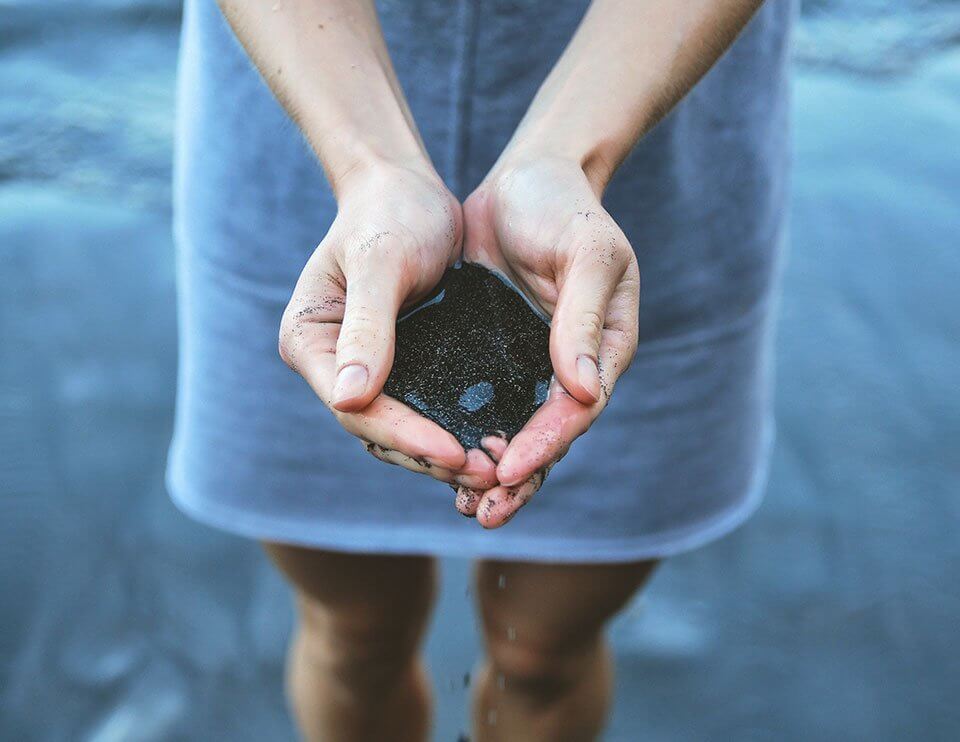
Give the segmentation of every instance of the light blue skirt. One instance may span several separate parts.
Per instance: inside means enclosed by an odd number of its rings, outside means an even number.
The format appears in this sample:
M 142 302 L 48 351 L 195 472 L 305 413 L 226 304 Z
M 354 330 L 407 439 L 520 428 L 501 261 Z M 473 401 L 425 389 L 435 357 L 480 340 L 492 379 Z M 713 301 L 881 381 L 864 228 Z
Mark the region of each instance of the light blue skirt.
M 665 556 L 696 547 L 730 531 L 748 517 L 761 501 L 771 440 L 771 336 L 785 217 L 789 155 L 787 62 L 793 0 L 767 1 L 729 52 L 665 121 L 640 143 L 613 181 L 604 202 L 637 250 L 643 282 L 640 349 L 631 368 L 619 383 L 609 407 L 555 468 L 541 491 L 506 527 L 490 532 L 456 512 L 450 487 L 374 460 L 276 354 L 279 321 L 300 270 L 334 218 L 336 206 L 322 172 L 293 123 L 278 106 L 226 26 L 213 0 L 186 1 L 180 72 L 175 197 L 179 274 L 180 368 L 176 424 L 167 480 L 175 503 L 198 520 L 252 538 L 348 551 L 568 562 L 612 562 Z M 586 2 L 509 2 L 505 0 L 398 0 L 380 4 L 381 19 L 396 68 L 433 160 L 452 190 L 463 198 L 478 184 L 503 147 L 582 16 Z

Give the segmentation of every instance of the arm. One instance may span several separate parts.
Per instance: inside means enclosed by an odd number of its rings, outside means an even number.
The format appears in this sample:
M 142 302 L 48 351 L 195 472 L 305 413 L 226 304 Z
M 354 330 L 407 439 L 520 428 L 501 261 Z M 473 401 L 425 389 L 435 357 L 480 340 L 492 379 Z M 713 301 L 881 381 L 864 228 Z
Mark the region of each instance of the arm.
M 562 157 L 579 164 L 598 193 L 602 193 L 613 174 L 638 141 L 648 131 L 683 98 L 732 43 L 740 31 L 763 0 L 679 0 L 667 3 L 647 0 L 594 0 L 565 52 L 542 85 L 501 159 L 508 161 L 513 155 Z
M 296 0 L 218 0 L 221 10 L 269 87 L 313 147 L 338 197 L 345 177 L 358 170 L 395 164 L 432 173 L 433 171 L 389 57 L 372 0 L 327 0 L 321 3 Z
M 361 439 L 376 457 L 451 483 L 493 483 L 493 464 L 481 451 L 464 452 L 453 436 L 405 406 L 384 396 L 381 390 L 393 363 L 395 324 L 400 307 L 426 294 L 459 255 L 462 220 L 459 204 L 442 183 L 429 159 L 396 78 L 371 0 L 220 0 L 222 11 L 259 71 L 316 152 L 337 199 L 337 218 L 304 267 L 281 322 L 279 347 L 282 359 L 305 379 L 346 429 Z
M 641 136 L 681 99 L 722 54 L 759 5 L 759 0 L 595 0 L 559 61 L 546 79 L 504 152 L 477 191 L 463 204 L 466 223 L 465 258 L 499 269 L 525 289 L 532 300 L 552 316 L 550 348 L 556 379 L 547 401 L 508 445 L 489 440 L 484 445 L 496 460 L 499 486 L 482 494 L 466 491 L 457 501 L 463 513 L 476 514 L 485 527 L 500 526 L 535 493 L 550 467 L 601 413 L 616 382 L 632 361 L 637 345 L 640 278 L 636 258 L 627 238 L 599 202 L 608 181 Z

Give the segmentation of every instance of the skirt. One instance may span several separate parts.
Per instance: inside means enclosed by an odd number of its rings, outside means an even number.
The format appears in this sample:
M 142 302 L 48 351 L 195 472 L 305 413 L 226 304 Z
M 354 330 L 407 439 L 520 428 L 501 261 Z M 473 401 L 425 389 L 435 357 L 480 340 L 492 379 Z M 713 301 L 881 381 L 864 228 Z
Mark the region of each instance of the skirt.
M 507 526 L 489 532 L 457 513 L 449 486 L 372 459 L 277 355 L 278 324 L 299 272 L 335 217 L 336 205 L 319 165 L 296 127 L 277 104 L 211 0 L 186 0 L 179 73 L 174 226 L 177 247 L 180 351 L 176 423 L 166 479 L 179 508 L 204 523 L 252 538 L 341 551 L 560 562 L 618 562 L 663 557 L 697 547 L 728 532 L 748 518 L 762 499 L 773 433 L 771 357 L 778 279 L 784 242 L 789 160 L 788 40 L 794 14 L 793 0 L 771 0 L 764 4 L 732 47 L 678 106 L 640 142 L 614 178 L 603 201 L 637 251 L 642 278 L 639 352 L 603 414 L 554 469 L 543 488 Z M 518 3 L 505 0 L 391 0 L 378 6 L 394 64 L 433 161 L 451 190 L 462 199 L 480 182 L 506 143 L 585 11 L 586 0 Z

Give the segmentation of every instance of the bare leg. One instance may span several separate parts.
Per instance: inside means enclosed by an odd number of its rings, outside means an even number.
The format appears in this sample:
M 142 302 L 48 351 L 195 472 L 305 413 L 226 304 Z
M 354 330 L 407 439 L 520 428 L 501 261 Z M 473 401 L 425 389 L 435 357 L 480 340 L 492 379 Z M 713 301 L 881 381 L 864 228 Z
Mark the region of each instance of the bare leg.
M 612 692 L 613 665 L 603 632 L 607 621 L 621 609 L 652 572 L 657 562 L 605 565 L 555 565 L 484 561 L 476 569 L 477 589 L 488 657 L 480 672 L 474 692 L 474 730 L 476 742 L 556 742 L 577 742 L 597 739 L 605 722 Z
M 435 587 L 435 564 L 427 557 L 390 557 L 318 551 L 266 543 L 266 551 L 295 588 L 299 621 L 288 655 L 287 688 L 289 701 L 304 738 L 312 742 L 381 742 L 388 739 L 398 742 L 421 742 L 426 739 L 430 725 L 431 700 L 428 680 L 417 651 L 432 605 Z

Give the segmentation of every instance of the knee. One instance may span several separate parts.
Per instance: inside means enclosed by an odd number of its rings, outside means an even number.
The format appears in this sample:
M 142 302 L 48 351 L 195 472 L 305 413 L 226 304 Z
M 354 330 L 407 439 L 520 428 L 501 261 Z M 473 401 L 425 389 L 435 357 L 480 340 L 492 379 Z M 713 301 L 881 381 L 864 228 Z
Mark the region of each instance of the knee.
M 376 689 L 391 686 L 410 669 L 415 658 L 422 626 L 419 621 L 405 621 L 399 616 L 353 614 L 337 615 L 305 615 L 302 611 L 297 647 L 303 661 L 330 680 L 347 687 Z
M 488 654 L 495 681 L 512 692 L 522 694 L 534 701 L 548 702 L 562 695 L 579 681 L 603 646 L 603 638 L 601 633 L 585 637 L 525 637 L 509 629 L 487 637 Z

